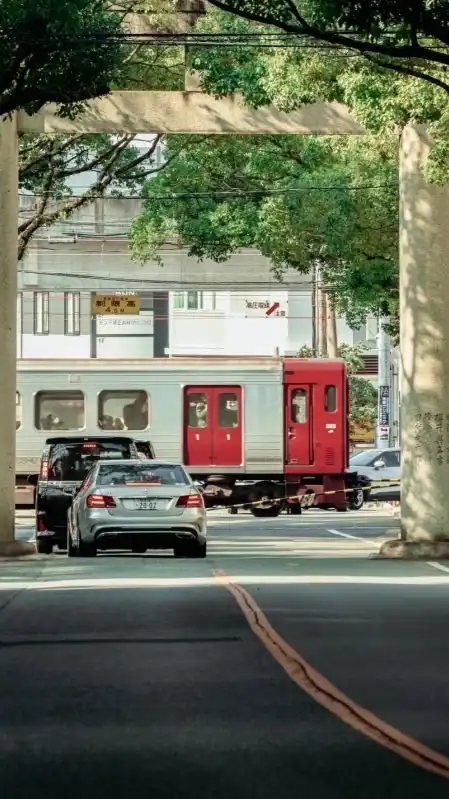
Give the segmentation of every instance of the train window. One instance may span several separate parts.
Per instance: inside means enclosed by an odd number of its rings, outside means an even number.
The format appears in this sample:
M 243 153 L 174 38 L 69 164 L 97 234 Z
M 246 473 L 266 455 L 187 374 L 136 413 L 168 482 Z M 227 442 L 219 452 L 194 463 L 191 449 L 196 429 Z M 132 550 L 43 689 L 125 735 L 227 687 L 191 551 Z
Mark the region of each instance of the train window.
M 239 403 L 237 394 L 233 392 L 224 392 L 219 394 L 219 425 L 223 428 L 234 428 L 239 426 Z
M 295 423 L 302 423 L 307 421 L 307 391 L 304 389 L 296 389 L 292 392 L 291 399 L 291 421 Z
M 17 430 L 21 427 L 22 423 L 22 405 L 20 392 L 16 391 L 16 430 Z
M 43 430 L 82 430 L 85 426 L 85 400 L 83 392 L 79 391 L 41 391 L 36 394 L 35 401 L 35 428 Z
M 106 390 L 99 393 L 98 404 L 98 426 L 104 430 L 119 430 L 140 431 L 149 428 L 149 398 L 146 391 L 138 390 Z
M 334 385 L 327 385 L 325 388 L 325 397 L 324 406 L 326 412 L 335 412 L 337 408 L 337 387 Z
M 197 393 L 192 393 L 187 396 L 188 406 L 188 426 L 192 428 L 206 428 L 208 425 L 208 400 L 207 395 L 203 392 L 199 392 Z

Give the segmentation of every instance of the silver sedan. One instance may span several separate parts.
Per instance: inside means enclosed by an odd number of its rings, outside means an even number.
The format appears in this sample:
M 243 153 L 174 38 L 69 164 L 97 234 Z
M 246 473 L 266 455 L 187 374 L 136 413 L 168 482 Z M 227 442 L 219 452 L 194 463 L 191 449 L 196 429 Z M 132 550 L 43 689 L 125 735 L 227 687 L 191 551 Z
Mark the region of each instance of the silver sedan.
M 149 549 L 173 549 L 175 557 L 205 558 L 207 547 L 207 521 L 203 496 L 181 464 L 158 461 L 126 460 L 99 460 L 90 471 L 79 490 L 68 513 L 68 534 L 67 549 L 69 557 L 85 556 L 95 556 L 98 550 L 124 549 L 142 553 Z

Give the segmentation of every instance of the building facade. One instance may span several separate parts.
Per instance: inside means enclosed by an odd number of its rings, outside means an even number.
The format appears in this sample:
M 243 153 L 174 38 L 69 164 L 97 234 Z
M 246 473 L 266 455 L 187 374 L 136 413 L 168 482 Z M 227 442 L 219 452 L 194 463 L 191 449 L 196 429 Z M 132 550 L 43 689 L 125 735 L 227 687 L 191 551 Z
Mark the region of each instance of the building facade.
M 84 206 L 68 219 L 61 219 L 50 228 L 38 231 L 19 266 L 18 327 L 18 356 L 24 358 L 79 357 L 130 358 L 193 355 L 271 355 L 297 352 L 303 346 L 312 345 L 312 278 L 292 270 L 286 272 L 282 283 L 273 276 L 270 262 L 256 250 L 248 249 L 237 252 L 225 263 L 193 259 L 177 241 L 169 241 L 159 251 L 163 266 L 156 260 L 141 264 L 132 259 L 129 247 L 129 228 L 140 209 L 139 199 L 122 200 L 109 197 Z M 137 316 L 115 318 L 92 314 L 92 294 L 111 293 L 139 293 L 142 312 Z M 339 343 L 366 342 L 370 348 L 366 357 L 376 360 L 375 319 L 359 331 L 352 331 L 342 318 L 337 323 Z M 32 215 L 36 197 L 21 195 L 21 218 Z M 374 377 L 378 369 L 371 362 L 370 373 Z M 81 188 L 73 185 L 74 194 Z

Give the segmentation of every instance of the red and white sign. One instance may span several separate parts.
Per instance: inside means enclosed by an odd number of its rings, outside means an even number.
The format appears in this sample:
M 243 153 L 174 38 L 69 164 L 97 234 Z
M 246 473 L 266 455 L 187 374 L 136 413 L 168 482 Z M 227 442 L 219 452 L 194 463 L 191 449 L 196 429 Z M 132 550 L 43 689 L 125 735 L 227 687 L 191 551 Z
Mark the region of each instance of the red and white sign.
M 267 310 L 265 315 L 268 317 L 272 315 L 272 314 L 279 309 L 280 303 L 278 302 L 274 302 Z

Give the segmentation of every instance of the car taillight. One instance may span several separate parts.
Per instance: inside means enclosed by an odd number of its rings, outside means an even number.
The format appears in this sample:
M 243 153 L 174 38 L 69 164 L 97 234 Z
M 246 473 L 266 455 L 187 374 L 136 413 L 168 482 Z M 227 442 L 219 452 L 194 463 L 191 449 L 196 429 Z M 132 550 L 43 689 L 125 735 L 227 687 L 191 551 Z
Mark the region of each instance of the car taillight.
M 48 528 L 42 514 L 38 514 L 37 523 L 37 528 L 38 532 L 46 532 Z
M 40 476 L 41 479 L 46 480 L 48 479 L 49 473 L 48 463 L 47 461 L 43 461 L 41 465 Z
M 178 499 L 177 503 L 177 507 L 192 508 L 197 508 L 204 507 L 204 502 L 202 496 L 199 494 L 192 494 L 190 495 L 182 496 Z
M 86 504 L 88 508 L 112 508 L 116 507 L 116 503 L 113 497 L 109 496 L 92 494 L 88 496 Z
M 97 449 L 98 447 L 98 443 L 96 442 L 84 442 L 82 446 L 82 448 L 85 452 L 85 450 L 90 450 Z

